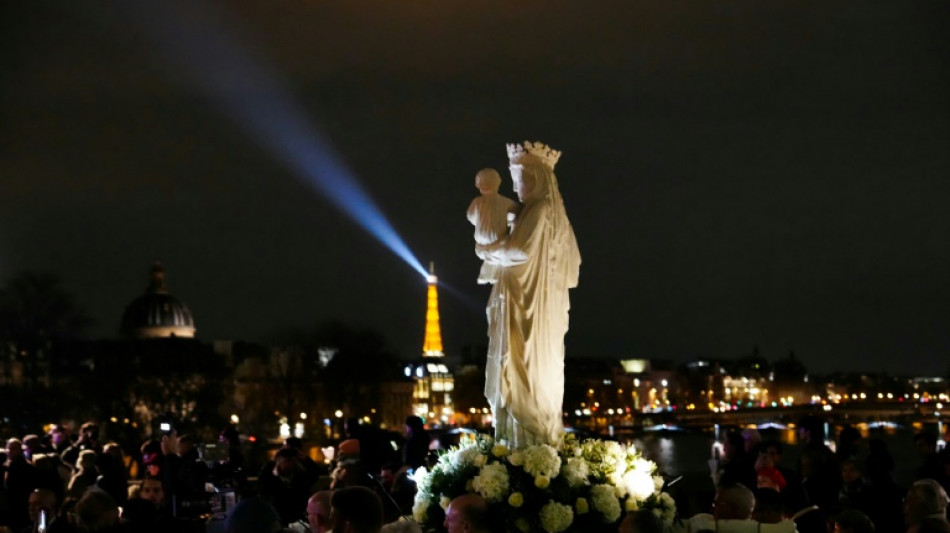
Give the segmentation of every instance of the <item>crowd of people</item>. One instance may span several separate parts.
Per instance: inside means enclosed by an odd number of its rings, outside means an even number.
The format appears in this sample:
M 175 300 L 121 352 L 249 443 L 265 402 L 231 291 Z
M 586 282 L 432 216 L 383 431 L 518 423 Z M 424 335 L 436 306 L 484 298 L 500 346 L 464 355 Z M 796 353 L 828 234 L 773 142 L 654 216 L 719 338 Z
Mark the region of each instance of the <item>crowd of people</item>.
M 169 434 L 142 444 L 137 457 L 126 457 L 120 445 L 100 442 L 96 423 L 83 424 L 74 440 L 59 425 L 46 434 L 9 439 L 0 458 L 0 533 L 172 532 L 219 533 L 381 533 L 422 533 L 410 517 L 416 488 L 410 473 L 430 461 L 429 436 L 420 418 L 408 417 L 401 449 L 396 449 L 377 431 L 354 420 L 347 423 L 344 439 L 334 448 L 332 463 L 312 460 L 300 439 L 288 438 L 258 472 L 246 473 L 236 430 L 223 430 L 211 461 L 190 435 Z M 681 515 L 674 525 L 664 524 L 649 511 L 630 511 L 618 522 L 618 533 L 731 532 L 865 533 L 869 532 L 950 533 L 947 517 L 950 449 L 937 450 L 938 436 L 923 431 L 914 438 L 921 456 L 913 484 L 901 488 L 894 479 L 894 461 L 881 439 L 863 440 L 857 432 L 847 427 L 839 432 L 834 451 L 826 445 L 823 422 L 809 418 L 799 423 L 801 448 L 796 469 L 783 462 L 783 443 L 762 439 L 758 431 L 730 432 L 723 441 L 723 455 L 710 478 L 715 491 L 710 503 L 691 495 L 676 494 Z M 443 526 L 448 533 L 500 533 L 484 499 L 468 493 L 447 503 Z M 141 466 L 136 479 L 130 479 L 131 463 Z
M 279 530 L 329 532 L 332 508 L 334 523 L 351 522 L 357 526 L 353 533 L 373 530 L 371 526 L 395 521 L 410 514 L 415 488 L 408 473 L 426 464 L 430 440 L 420 417 L 408 417 L 402 448 L 395 450 L 382 432 L 351 419 L 345 425 L 345 439 L 334 449 L 332 464 L 312 460 L 300 438 L 290 437 L 259 470 L 247 471 L 237 431 L 230 427 L 223 430 L 212 454 L 191 435 L 173 432 L 143 442 L 135 456 L 127 457 L 122 447 L 113 442 L 101 443 L 97 423 L 83 423 L 74 439 L 63 426 L 55 426 L 45 435 L 33 434 L 7 440 L 0 454 L 0 533 L 173 532 L 192 533 L 270 532 Z
M 846 425 L 839 433 L 833 449 L 826 444 L 824 421 L 809 415 L 798 424 L 801 449 L 796 468 L 789 468 L 783 461 L 784 446 L 777 440 L 762 440 L 760 433 L 753 429 L 728 433 L 723 443 L 724 460 L 712 476 L 717 488 L 711 510 L 697 514 L 686 520 L 685 529 L 691 533 L 703 531 L 830 533 L 835 532 L 859 533 L 882 532 L 907 533 L 950 532 L 947 520 L 948 490 L 950 486 L 950 449 L 938 450 L 938 437 L 935 433 L 921 432 L 915 435 L 915 443 L 920 456 L 913 482 L 909 487 L 899 486 L 894 477 L 895 462 L 882 439 L 864 440 L 855 428 Z

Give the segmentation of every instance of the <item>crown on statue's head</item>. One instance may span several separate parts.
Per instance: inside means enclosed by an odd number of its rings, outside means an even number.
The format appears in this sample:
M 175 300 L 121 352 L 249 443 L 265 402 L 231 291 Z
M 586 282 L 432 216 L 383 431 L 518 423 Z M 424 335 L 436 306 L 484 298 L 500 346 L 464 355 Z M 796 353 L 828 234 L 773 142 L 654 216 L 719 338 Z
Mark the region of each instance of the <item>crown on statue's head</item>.
M 530 154 L 536 157 L 552 170 L 553 170 L 562 153 L 540 142 L 533 142 L 525 141 L 521 144 L 507 144 L 507 150 L 510 164 L 521 164 L 525 155 Z

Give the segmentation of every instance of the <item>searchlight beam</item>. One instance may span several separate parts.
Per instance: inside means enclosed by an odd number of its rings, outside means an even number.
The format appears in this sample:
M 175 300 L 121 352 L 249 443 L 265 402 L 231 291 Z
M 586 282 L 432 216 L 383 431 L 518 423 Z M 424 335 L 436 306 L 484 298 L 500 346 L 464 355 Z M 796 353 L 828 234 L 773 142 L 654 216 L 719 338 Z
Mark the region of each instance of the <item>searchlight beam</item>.
M 233 121 L 251 138 L 270 153 L 311 189 L 329 198 L 337 208 L 390 249 L 424 278 L 428 273 L 392 226 L 353 173 L 316 126 L 307 121 L 305 111 L 280 81 L 279 76 L 265 67 L 266 61 L 256 59 L 222 23 L 211 24 L 211 19 L 221 20 L 223 13 L 197 17 L 193 8 L 189 11 L 181 1 L 130 1 L 121 4 L 142 30 L 158 47 L 167 63 L 188 72 L 191 83 L 180 80 L 187 89 L 196 89 L 221 113 Z M 191 0 L 187 5 L 214 8 L 209 3 Z

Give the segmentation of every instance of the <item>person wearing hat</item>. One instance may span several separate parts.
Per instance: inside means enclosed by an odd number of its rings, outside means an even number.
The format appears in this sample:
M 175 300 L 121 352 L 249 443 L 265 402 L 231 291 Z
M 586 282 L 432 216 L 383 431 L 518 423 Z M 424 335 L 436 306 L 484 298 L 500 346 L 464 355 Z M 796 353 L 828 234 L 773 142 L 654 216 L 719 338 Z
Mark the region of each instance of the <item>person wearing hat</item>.
M 341 442 L 338 446 L 338 457 L 341 461 L 345 459 L 360 459 L 360 443 L 358 439 L 348 439 Z

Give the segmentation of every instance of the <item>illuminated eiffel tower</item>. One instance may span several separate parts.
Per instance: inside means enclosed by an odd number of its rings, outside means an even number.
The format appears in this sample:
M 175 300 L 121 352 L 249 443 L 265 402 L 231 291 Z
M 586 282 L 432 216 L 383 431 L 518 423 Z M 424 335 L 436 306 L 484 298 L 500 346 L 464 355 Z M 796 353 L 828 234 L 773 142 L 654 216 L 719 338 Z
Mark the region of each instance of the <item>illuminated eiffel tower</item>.
M 444 357 L 439 316 L 438 303 L 438 293 L 437 284 L 438 280 L 434 272 L 434 262 L 430 262 L 430 273 L 427 277 L 428 286 L 427 295 L 427 305 L 425 329 L 425 334 L 423 346 L 423 358 Z
M 414 365 L 412 372 L 416 382 L 413 394 L 413 413 L 425 419 L 427 424 L 436 426 L 451 423 L 454 416 L 454 411 L 451 393 L 454 389 L 454 377 L 445 364 L 441 333 L 438 305 L 438 279 L 435 275 L 434 263 L 430 263 L 430 273 L 428 278 L 426 321 L 421 363 Z

